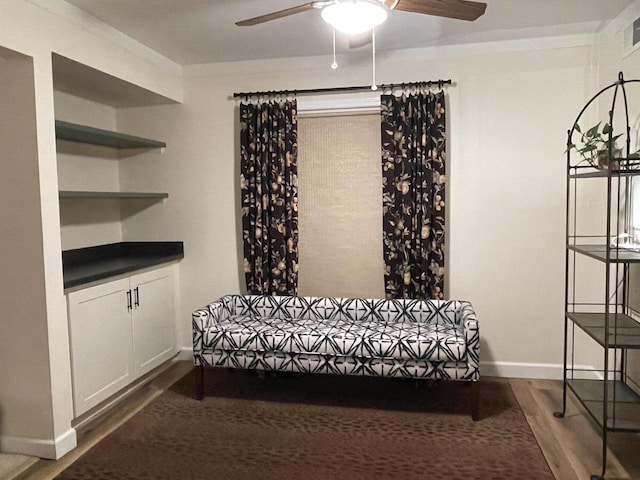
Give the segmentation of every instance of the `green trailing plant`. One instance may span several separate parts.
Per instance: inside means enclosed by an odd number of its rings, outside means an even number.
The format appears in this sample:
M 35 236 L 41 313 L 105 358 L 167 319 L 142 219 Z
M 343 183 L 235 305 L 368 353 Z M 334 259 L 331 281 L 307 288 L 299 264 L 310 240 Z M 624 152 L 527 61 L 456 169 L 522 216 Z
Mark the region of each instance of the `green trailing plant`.
M 609 123 L 605 123 L 600 129 L 602 122 L 600 122 L 585 131 L 576 123 L 573 128 L 580 136 L 578 144 L 570 143 L 565 151 L 575 150 L 583 159 L 596 168 L 608 168 L 609 152 L 610 150 L 612 155 L 612 160 L 622 157 L 622 149 L 617 146 L 616 142 L 623 134 L 613 135 L 613 129 Z M 630 154 L 629 158 L 634 159 L 640 159 L 640 151 Z
M 577 122 L 574 126 L 574 130 L 581 136 L 578 144 L 570 143 L 567 148 L 567 151 L 574 150 L 585 160 L 593 166 L 597 168 L 602 168 L 602 159 L 608 157 L 609 151 L 609 145 L 611 144 L 611 150 L 615 156 L 620 156 L 620 151 L 616 145 L 616 141 L 622 134 L 612 136 L 613 131 L 609 123 L 605 123 L 601 131 L 600 128 L 603 122 L 599 122 L 584 132 Z

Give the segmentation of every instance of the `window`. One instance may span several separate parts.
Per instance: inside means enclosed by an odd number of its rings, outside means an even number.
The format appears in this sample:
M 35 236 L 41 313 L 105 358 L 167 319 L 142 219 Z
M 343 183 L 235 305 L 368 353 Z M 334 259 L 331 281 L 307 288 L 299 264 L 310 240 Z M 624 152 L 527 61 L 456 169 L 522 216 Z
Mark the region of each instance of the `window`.
M 299 295 L 384 298 L 384 268 L 382 244 L 382 187 L 380 149 L 380 120 L 379 107 L 355 114 L 351 108 L 340 112 L 303 113 L 301 105 L 298 124 L 299 242 Z
M 634 247 L 640 247 L 640 176 L 631 177 L 629 196 L 630 194 L 630 209 L 625 220 L 625 226 L 629 225 L 629 231 L 624 233 L 630 233 L 629 240 Z M 640 151 L 640 116 L 636 118 L 631 130 L 631 146 L 630 153 Z

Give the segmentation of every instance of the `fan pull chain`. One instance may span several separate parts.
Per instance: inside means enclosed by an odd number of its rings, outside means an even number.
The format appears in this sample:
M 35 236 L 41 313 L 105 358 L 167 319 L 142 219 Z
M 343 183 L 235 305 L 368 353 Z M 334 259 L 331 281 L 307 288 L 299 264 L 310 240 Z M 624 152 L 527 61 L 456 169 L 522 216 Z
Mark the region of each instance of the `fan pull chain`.
M 334 70 L 338 68 L 338 64 L 336 60 L 336 30 L 334 26 L 333 31 L 333 62 L 330 67 Z
M 375 28 L 372 28 L 371 32 L 372 36 L 372 81 L 371 90 L 375 91 L 378 88 L 376 84 L 376 51 L 375 32 Z

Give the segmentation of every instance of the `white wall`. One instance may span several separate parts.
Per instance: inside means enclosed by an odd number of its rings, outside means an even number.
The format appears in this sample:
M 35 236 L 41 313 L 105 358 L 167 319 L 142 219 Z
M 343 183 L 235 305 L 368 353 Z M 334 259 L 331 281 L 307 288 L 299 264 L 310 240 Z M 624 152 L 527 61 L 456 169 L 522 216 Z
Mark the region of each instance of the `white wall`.
M 558 377 L 561 373 L 563 312 L 565 183 L 564 150 L 567 129 L 591 88 L 592 48 L 558 38 L 558 48 L 540 48 L 534 43 L 522 42 L 449 49 L 444 56 L 437 48 L 386 55 L 378 62 L 378 83 L 452 78 L 456 85 L 449 89 L 448 230 L 448 273 L 449 297 L 472 300 L 481 320 L 483 362 L 493 362 L 484 372 Z M 244 280 L 240 268 L 237 110 L 232 92 L 366 84 L 370 79 L 369 63 L 343 67 L 334 72 L 329 68 L 330 60 L 321 57 L 198 66 L 185 69 L 185 105 L 160 108 L 144 129 L 168 141 L 166 158 L 160 163 L 127 164 L 125 177 L 148 182 L 150 187 L 169 185 L 171 196 L 162 215 L 150 208 L 124 222 L 125 237 L 141 235 L 150 230 L 159 236 L 185 240 L 185 260 L 181 263 L 182 318 L 181 338 L 184 346 L 191 345 L 190 312 L 224 294 L 244 290 Z M 129 109 L 117 112 L 119 128 L 140 124 L 142 118 L 149 118 L 147 109 Z M 144 174 L 154 164 L 154 176 Z
M 48 369 L 40 366 L 49 364 L 48 331 L 42 321 L 47 311 L 43 266 L 42 227 L 40 216 L 40 186 L 38 176 L 38 156 L 35 115 L 34 68 L 33 59 L 0 49 L 0 111 L 2 115 L 2 127 L 0 131 L 0 149 L 3 160 L 0 164 L 0 244 L 3 250 L 0 256 L 0 295 L 2 335 L 0 335 L 0 377 L 3 381 L 0 396 L 0 430 L 2 434 L 0 447 L 4 448 L 25 436 L 46 438 L 54 435 L 50 418 L 53 412 L 50 398 L 51 382 Z M 31 418 L 32 422 L 24 422 L 24 418 Z M 34 384 L 42 387 L 33 389 Z
M 178 65 L 138 44 L 67 3 L 59 0 L 3 0 L 0 21 L 0 45 L 13 50 L 35 57 L 50 57 L 53 52 L 114 76 L 179 102 L 182 97 L 181 70 Z

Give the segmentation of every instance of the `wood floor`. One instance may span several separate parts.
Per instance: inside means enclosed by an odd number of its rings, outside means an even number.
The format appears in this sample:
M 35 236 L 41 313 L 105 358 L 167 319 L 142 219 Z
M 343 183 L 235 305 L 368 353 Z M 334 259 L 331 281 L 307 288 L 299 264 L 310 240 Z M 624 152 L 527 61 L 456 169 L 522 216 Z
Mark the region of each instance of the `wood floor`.
M 601 474 L 602 465 L 601 460 L 602 442 L 599 429 L 571 394 L 568 394 L 568 402 L 566 416 L 561 419 L 553 417 L 553 412 L 561 410 L 562 394 L 562 382 L 550 380 L 508 379 L 533 432 L 557 480 L 584 480 L 595 474 Z M 609 448 L 607 469 L 605 479 L 610 480 L 640 479 L 640 435 L 624 433 L 609 434 Z
M 592 474 L 599 474 L 601 469 L 601 451 L 602 445 L 597 428 L 570 394 L 567 413 L 564 419 L 555 418 L 552 413 L 560 408 L 562 395 L 561 382 L 549 380 L 500 379 L 510 383 L 535 436 L 557 480 L 588 480 Z M 192 368 L 190 362 L 178 362 L 150 382 L 112 411 L 78 432 L 79 446 L 59 461 L 41 460 L 20 476 L 18 480 L 47 480 L 53 478 L 103 438 L 134 415 Z M 640 479 L 640 434 L 610 434 L 610 449 L 606 480 L 623 480 Z

